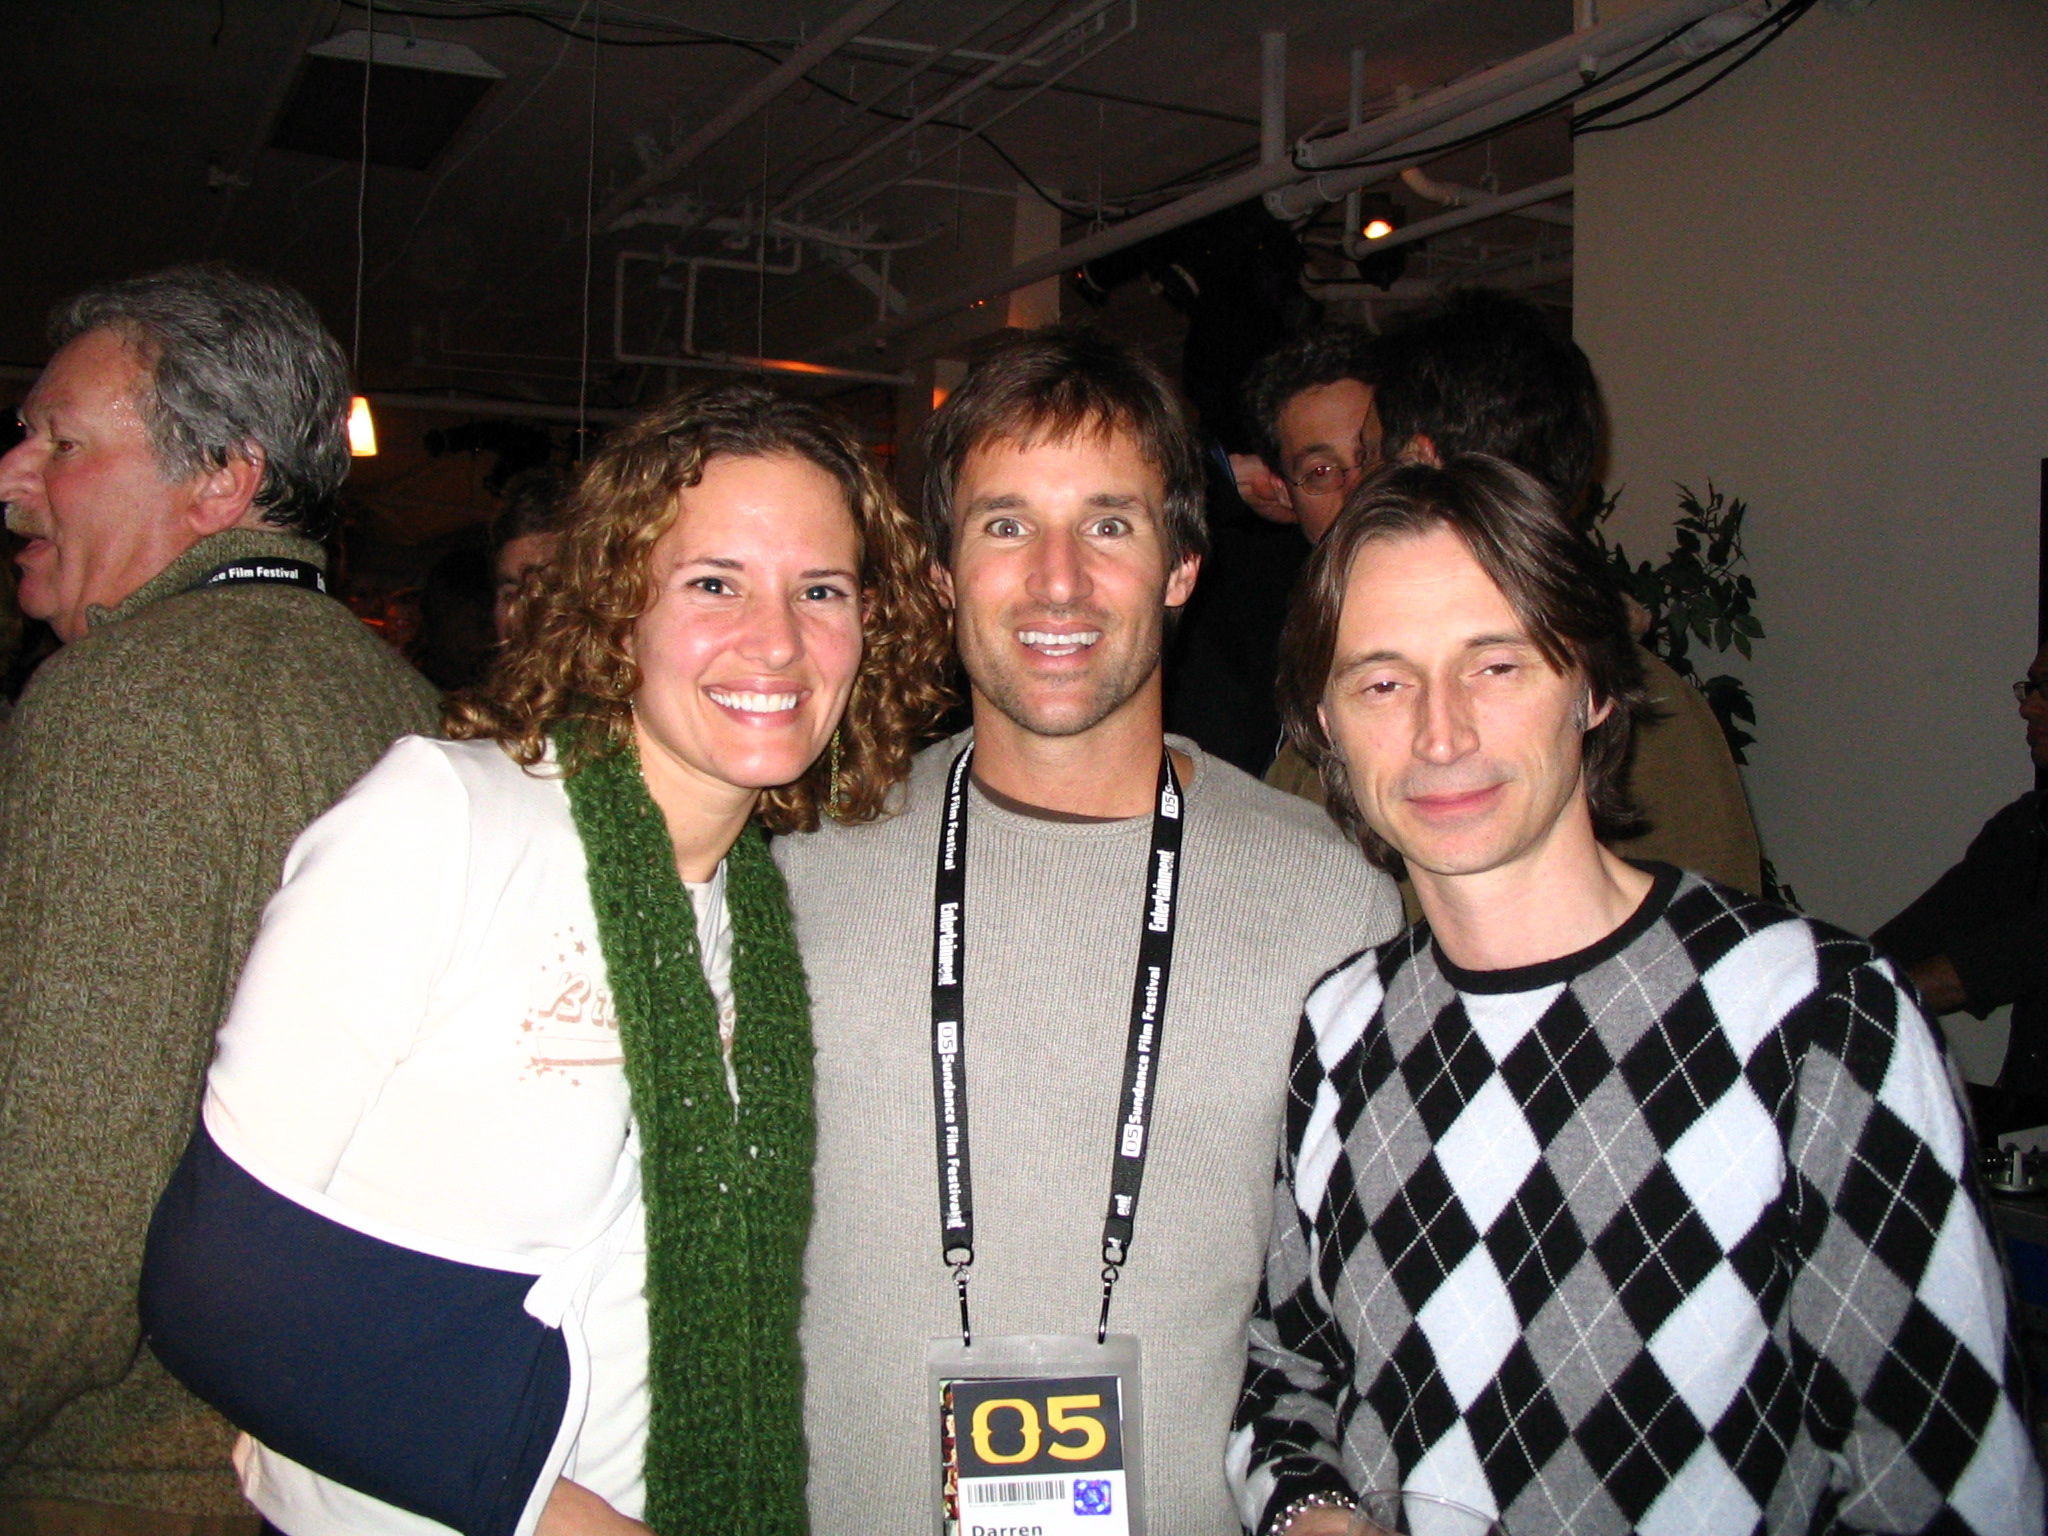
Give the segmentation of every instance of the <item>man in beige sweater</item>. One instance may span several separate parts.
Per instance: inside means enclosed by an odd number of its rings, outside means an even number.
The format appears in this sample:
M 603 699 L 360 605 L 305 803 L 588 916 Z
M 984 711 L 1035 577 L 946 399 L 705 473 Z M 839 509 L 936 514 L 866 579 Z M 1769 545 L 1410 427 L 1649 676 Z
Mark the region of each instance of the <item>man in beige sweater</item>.
M 323 537 L 347 466 L 347 367 L 310 306 L 298 294 L 223 268 L 186 268 L 88 291 L 52 316 L 53 358 L 19 410 L 27 437 L 0 462 L 8 528 L 23 537 L 19 602 L 66 643 L 37 673 L 0 745 L 0 1534 L 163 1536 L 255 1528 L 227 1464 L 230 1428 L 175 1384 L 140 1344 L 134 1294 L 149 1213 L 190 1132 L 214 1031 L 290 842 L 400 735 L 434 728 L 434 693 L 325 591 Z
M 1391 457 L 1435 463 L 1456 453 L 1483 452 L 1505 459 L 1542 479 L 1569 511 L 1582 512 L 1597 457 L 1601 424 L 1597 384 L 1583 351 L 1552 328 L 1535 306 L 1496 291 L 1461 291 L 1368 344 L 1348 328 L 1334 327 L 1292 341 L 1263 362 L 1248 387 L 1248 404 L 1264 438 L 1264 460 L 1236 465 L 1241 487 L 1281 516 L 1290 510 L 1311 542 L 1318 542 L 1365 471 Z M 1742 783 L 1724 736 L 1708 702 L 1652 652 L 1640 651 L 1657 718 L 1639 727 L 1628 787 L 1646 829 L 1611 846 L 1626 857 L 1672 863 L 1756 895 L 1762 892 L 1759 846 Z M 1322 803 L 1323 785 L 1292 747 L 1283 750 L 1266 775 L 1268 783 Z
M 1271 1198 L 1269 1176 L 1302 996 L 1330 966 L 1397 929 L 1393 887 L 1315 810 L 1162 732 L 1160 649 L 1170 611 L 1187 601 L 1205 544 L 1201 467 L 1178 405 L 1150 365 L 1118 345 L 1086 334 L 1038 331 L 982 362 L 933 419 L 924 509 L 971 689 L 974 728 L 916 759 L 900 815 L 779 841 L 809 981 L 816 1043 L 817 1209 L 806 1262 L 806 1422 L 812 1529 L 832 1536 L 901 1536 L 930 1529 L 943 1486 L 962 1532 L 1066 1528 L 1083 1507 L 1089 1530 L 1115 1536 L 1140 1498 L 1160 1536 L 1235 1536 L 1223 1458 Z M 928 1351 L 972 1346 L 953 1374 L 1037 1377 L 1040 1385 L 956 1407 L 958 1482 L 943 1464 Z M 1121 1401 L 1142 1388 L 1142 1473 L 1131 1455 L 1137 1418 L 1101 1380 L 1114 1366 L 1095 1357 L 1098 1327 L 1137 1340 L 1139 1366 L 1121 1377 Z M 969 1362 L 1000 1350 L 1005 1337 L 1055 1335 L 1076 1355 L 1053 1372 Z M 975 1483 L 968 1447 L 1004 1473 Z

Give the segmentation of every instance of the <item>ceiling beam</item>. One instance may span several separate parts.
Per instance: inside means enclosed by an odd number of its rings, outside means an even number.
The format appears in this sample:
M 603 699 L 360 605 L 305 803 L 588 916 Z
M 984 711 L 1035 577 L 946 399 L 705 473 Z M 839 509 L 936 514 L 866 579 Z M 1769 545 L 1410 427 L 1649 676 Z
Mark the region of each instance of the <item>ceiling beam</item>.
M 664 186 L 739 125 L 799 81 L 804 74 L 892 8 L 899 0 L 860 0 L 697 131 L 661 161 L 608 200 L 595 218 L 595 227 L 604 228 L 642 198 Z

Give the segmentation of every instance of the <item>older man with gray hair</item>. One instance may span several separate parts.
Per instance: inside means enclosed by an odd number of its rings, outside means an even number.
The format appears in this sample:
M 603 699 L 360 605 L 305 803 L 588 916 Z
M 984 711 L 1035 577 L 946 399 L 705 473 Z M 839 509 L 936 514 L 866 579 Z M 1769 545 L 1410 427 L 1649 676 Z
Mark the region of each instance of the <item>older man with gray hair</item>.
M 50 322 L 54 356 L 18 410 L 26 436 L 0 463 L 7 527 L 21 537 L 19 604 L 66 642 L 26 690 L 0 752 L 0 1531 L 168 1533 L 255 1527 L 228 1468 L 229 1427 L 170 1380 L 139 1342 L 134 1293 L 150 1210 L 189 1135 L 215 1028 L 289 844 L 401 735 L 434 728 L 434 692 L 326 592 L 324 538 L 347 470 L 348 372 L 338 347 L 301 295 L 230 268 L 204 265 L 101 286 L 59 305 Z

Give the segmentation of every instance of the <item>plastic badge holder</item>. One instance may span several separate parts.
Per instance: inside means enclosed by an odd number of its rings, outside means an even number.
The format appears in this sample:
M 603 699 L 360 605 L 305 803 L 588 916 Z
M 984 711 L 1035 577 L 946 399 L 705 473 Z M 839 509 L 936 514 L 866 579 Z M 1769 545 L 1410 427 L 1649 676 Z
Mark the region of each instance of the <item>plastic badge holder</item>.
M 1140 1346 L 1136 1336 L 1113 1334 L 1099 1345 L 1092 1335 L 980 1337 L 969 1347 L 953 1336 L 932 1340 L 927 1353 L 928 1388 L 938 1471 L 934 1484 L 934 1536 L 1144 1536 Z

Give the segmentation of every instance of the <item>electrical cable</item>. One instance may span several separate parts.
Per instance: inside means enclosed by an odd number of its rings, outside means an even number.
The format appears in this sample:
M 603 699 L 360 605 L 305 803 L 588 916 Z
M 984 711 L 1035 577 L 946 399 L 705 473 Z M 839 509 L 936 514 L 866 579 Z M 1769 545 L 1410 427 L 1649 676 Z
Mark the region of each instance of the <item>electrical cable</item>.
M 1434 158 L 1496 138 L 1512 130 L 1549 116 L 1557 110 L 1601 89 L 1613 77 L 1672 42 L 1697 23 L 1690 23 L 1653 42 L 1620 65 L 1572 88 L 1551 101 L 1494 126 L 1443 143 L 1406 150 L 1320 169 L 1364 168 L 1409 163 L 1425 157 Z M 1572 136 L 1591 131 L 1606 131 L 1650 118 L 1645 116 L 1602 128 L 1583 126 L 1587 121 L 1659 91 L 1756 38 L 1759 33 L 1776 28 L 1756 51 L 1776 40 L 1790 23 L 1806 13 L 1817 0 L 1794 0 L 1790 6 L 1729 41 L 1675 67 L 1623 97 L 1590 110 L 1571 126 Z M 1697 95 L 1748 60 L 1751 53 L 1698 88 L 1661 110 L 1670 110 Z
M 590 361 L 593 235 L 598 89 L 601 55 L 597 35 L 601 30 L 603 0 L 595 0 L 592 22 L 591 74 L 588 111 L 585 226 L 583 233 L 583 264 L 581 294 L 581 344 L 579 365 L 578 416 L 578 451 L 580 455 L 587 439 L 587 406 Z
M 1598 120 L 1672 83 L 1678 76 L 1668 76 L 1645 88 L 1591 110 L 1572 125 L 1572 135 L 1615 131 L 1659 118 L 1688 103 L 1755 58 L 1779 40 L 1792 25 L 1810 10 L 1817 0 L 1795 0 L 1786 9 L 1735 41 L 1739 45 L 1768 30 L 1770 35 L 1761 37 L 1752 48 L 1706 80 L 1662 106 L 1620 121 L 1604 122 Z M 1717 50 L 1696 63 L 1702 64 L 1724 50 Z
M 447 20 L 521 19 L 535 22 L 570 39 L 591 41 L 590 34 L 546 15 L 518 9 L 502 7 L 465 12 L 458 16 L 432 11 L 404 11 L 385 6 L 385 14 Z M 705 37 L 646 40 L 607 40 L 603 46 L 639 48 L 721 46 L 735 47 L 778 65 L 785 58 L 764 45 L 733 37 L 709 36 Z M 1054 197 L 997 142 L 966 124 L 936 118 L 933 124 L 975 137 L 987 144 L 1041 199 L 1072 217 L 1084 217 L 1087 213 Z M 853 96 L 807 73 L 803 82 L 846 105 L 861 105 Z M 910 114 L 894 112 L 879 106 L 866 107 L 867 113 L 897 122 L 906 121 Z M 364 10 L 376 0 L 342 0 L 345 5 Z M 379 275 L 379 282 L 389 273 L 389 267 Z M 441 179 L 457 167 L 451 164 Z M 428 199 L 439 187 L 439 179 Z
M 715 47 L 733 47 L 778 65 L 785 61 L 787 53 L 778 53 L 773 45 L 734 35 L 700 30 L 696 36 L 640 39 L 612 38 L 602 40 L 605 47 L 641 49 Z M 379 8 L 386 15 L 455 22 L 500 19 L 526 20 L 587 42 L 589 35 L 554 17 L 516 7 L 499 6 L 470 10 L 402 10 L 386 5 Z M 1255 119 L 1206 107 L 1131 96 L 1058 81 L 1049 88 L 1057 92 L 1205 119 L 1255 126 Z M 986 88 L 992 91 L 1011 91 L 1036 88 L 1038 81 L 996 82 Z M 805 82 L 849 104 L 853 100 L 810 74 L 804 76 Z M 970 71 L 935 64 L 934 70 L 957 78 Z M 344 6 L 362 10 L 369 0 L 340 0 Z
M 1064 0 L 1054 0 L 1030 19 L 1019 24 L 1010 31 L 990 41 L 992 52 L 1012 52 L 1022 41 L 1039 33 L 1060 11 Z
M 567 23 L 542 12 L 509 5 L 486 5 L 464 10 L 444 9 L 408 10 L 383 5 L 384 14 L 453 22 L 504 19 L 529 21 L 579 41 L 593 41 L 590 33 L 578 30 L 582 12 Z M 618 48 L 654 48 L 730 46 L 740 48 L 779 64 L 783 57 L 766 44 L 728 34 L 692 29 L 697 36 L 638 39 L 618 37 L 603 40 L 603 46 Z M 347 8 L 364 9 L 370 0 L 340 0 Z
M 1677 66 L 1647 82 L 1581 114 L 1580 120 L 1590 122 L 1654 93 L 1715 61 L 1730 51 L 1747 43 L 1760 32 L 1781 21 L 1789 11 L 1783 10 L 1765 17 L 1752 28 Z M 1793 0 L 1802 10 L 1804 0 Z
M 503 115 L 439 172 L 423 198 L 405 235 L 392 257 L 371 282 L 380 287 L 404 257 L 443 185 L 506 126 L 521 115 L 560 69 L 568 54 L 571 40 L 566 37 L 556 57 L 523 98 Z M 589 0 L 583 0 L 577 13 L 579 21 L 588 7 Z M 344 0 L 345 5 L 365 5 L 371 0 Z M 393 12 L 387 7 L 385 14 L 406 14 Z
M 568 38 L 593 42 L 590 34 L 579 29 L 580 16 L 566 23 L 545 14 L 509 6 L 489 6 L 465 11 L 405 10 L 383 6 L 384 14 L 443 20 L 517 19 L 531 21 Z M 995 138 L 969 124 L 947 119 L 933 119 L 932 126 L 950 129 L 985 144 L 1038 198 L 1073 219 L 1095 218 L 1096 210 L 1056 197 Z M 602 46 L 639 48 L 732 46 L 778 65 L 786 58 L 767 45 L 724 33 L 685 38 L 641 39 L 605 39 Z M 1180 111 L 1179 104 L 1152 101 L 1057 84 L 1051 88 L 1156 110 Z M 854 96 L 807 72 L 803 82 L 845 105 L 862 106 Z M 1180 186 L 1210 167 L 1206 166 L 1131 196 L 1146 197 Z M 871 104 L 864 112 L 894 122 L 906 121 L 909 115 Z M 362 10 L 375 0 L 341 0 L 345 6 Z M 1223 161 L 1236 160 L 1256 151 L 1232 151 Z M 1226 116 L 1203 109 L 1187 109 L 1202 117 Z M 1107 220 L 1112 225 L 1143 210 L 1135 210 Z M 1013 35 L 1020 37 L 1032 29 L 1026 26 Z M 377 276 L 380 283 L 389 272 L 389 266 Z M 1018 82 L 1016 88 L 1026 88 L 1034 82 Z M 795 168 L 800 172 L 817 163 Z M 451 165 L 442 179 L 457 167 Z
M 769 215 L 768 192 L 770 141 L 770 104 L 764 104 L 760 114 L 761 131 L 760 170 L 761 182 L 760 224 L 757 239 L 757 300 L 755 357 L 765 356 L 765 297 L 767 266 L 766 252 L 769 235 Z
M 1612 69 L 1597 74 L 1560 94 L 1556 98 L 1496 125 L 1437 144 L 1356 159 L 1319 167 L 1303 166 L 1299 144 L 1290 157 L 1295 168 L 1307 176 L 1339 170 L 1368 168 L 1408 163 L 1423 157 L 1435 158 L 1487 140 L 1540 119 L 1597 90 L 1627 69 L 1676 40 L 1698 23 L 1692 21 L 1652 41 Z
M 364 62 L 359 124 L 359 167 L 355 227 L 356 260 L 355 264 L 350 368 L 352 376 L 360 383 L 360 351 L 366 259 L 365 223 L 367 176 L 369 157 L 368 139 L 370 86 L 373 68 L 376 36 L 375 0 L 367 0 L 367 42 Z

